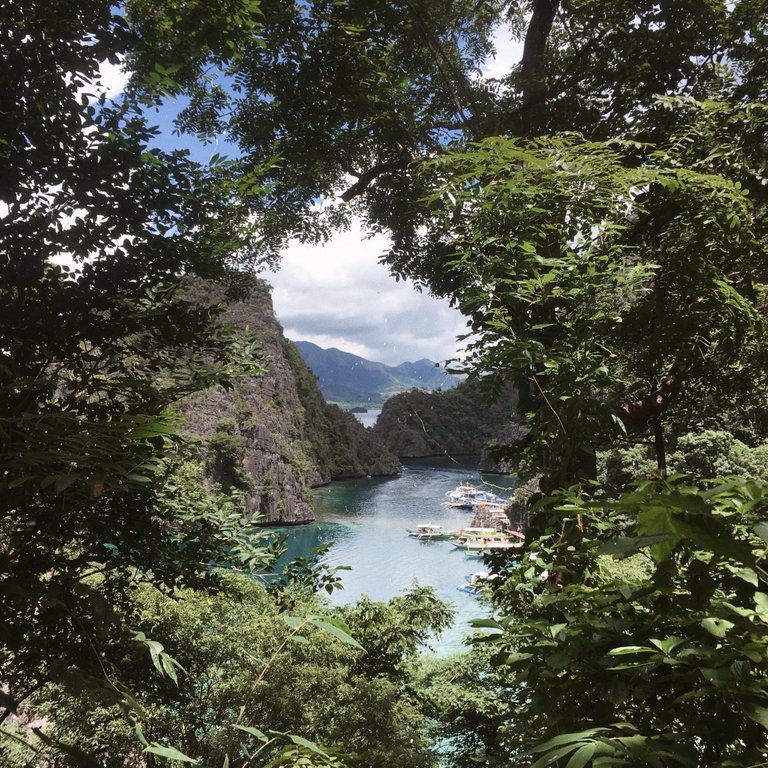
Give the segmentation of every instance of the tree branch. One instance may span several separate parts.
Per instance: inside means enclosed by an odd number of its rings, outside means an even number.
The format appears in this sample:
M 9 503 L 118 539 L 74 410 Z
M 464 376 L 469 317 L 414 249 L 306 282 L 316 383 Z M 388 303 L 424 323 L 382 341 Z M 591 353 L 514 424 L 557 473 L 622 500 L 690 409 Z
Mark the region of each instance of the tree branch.
M 341 194 L 341 198 L 344 202 L 348 202 L 361 194 L 380 176 L 386 173 L 399 170 L 404 170 L 410 164 L 413 159 L 408 151 L 403 149 L 401 150 L 399 158 L 378 163 L 359 175 L 358 179 L 354 184 Z
M 624 424 L 628 431 L 638 431 L 648 427 L 651 423 L 663 413 L 680 390 L 683 381 L 692 366 L 688 355 L 674 362 L 668 375 L 660 382 L 655 390 L 648 395 L 635 401 L 624 404 L 617 409 L 616 414 Z

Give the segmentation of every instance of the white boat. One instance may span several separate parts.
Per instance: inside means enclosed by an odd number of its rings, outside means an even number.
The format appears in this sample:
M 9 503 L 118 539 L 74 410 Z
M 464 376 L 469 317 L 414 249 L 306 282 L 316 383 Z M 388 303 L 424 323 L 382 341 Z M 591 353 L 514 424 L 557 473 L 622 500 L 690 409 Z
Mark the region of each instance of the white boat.
M 456 508 L 473 509 L 481 504 L 498 505 L 502 511 L 507 500 L 502 498 L 491 492 L 479 489 L 470 484 L 461 484 L 452 491 L 447 492 L 446 495 L 448 497 L 447 506 Z
M 465 576 L 465 583 L 456 588 L 457 590 L 471 594 L 477 594 L 483 585 L 498 579 L 498 575 L 490 573 L 486 571 L 481 571 Z
M 524 541 L 512 541 L 507 538 L 485 538 L 469 539 L 464 541 L 456 540 L 449 542 L 455 547 L 464 551 L 467 556 L 482 556 L 489 552 L 495 552 L 504 551 L 511 552 L 521 550 L 524 545 Z
M 414 529 L 406 529 L 408 536 L 422 540 L 433 540 L 448 539 L 455 535 L 455 533 L 444 531 L 441 525 L 425 524 L 420 524 Z

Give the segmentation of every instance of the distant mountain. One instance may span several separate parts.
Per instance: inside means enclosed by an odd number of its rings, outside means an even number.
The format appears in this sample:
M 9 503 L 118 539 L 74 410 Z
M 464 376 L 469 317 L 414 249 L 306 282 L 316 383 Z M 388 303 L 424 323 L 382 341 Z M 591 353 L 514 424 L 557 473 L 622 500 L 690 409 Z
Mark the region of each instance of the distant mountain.
M 462 378 L 450 375 L 427 359 L 390 366 L 363 358 L 334 348 L 324 349 L 310 342 L 298 341 L 296 345 L 306 363 L 318 379 L 318 385 L 327 401 L 346 406 L 379 407 L 392 395 L 415 388 L 426 390 L 447 389 L 454 387 Z

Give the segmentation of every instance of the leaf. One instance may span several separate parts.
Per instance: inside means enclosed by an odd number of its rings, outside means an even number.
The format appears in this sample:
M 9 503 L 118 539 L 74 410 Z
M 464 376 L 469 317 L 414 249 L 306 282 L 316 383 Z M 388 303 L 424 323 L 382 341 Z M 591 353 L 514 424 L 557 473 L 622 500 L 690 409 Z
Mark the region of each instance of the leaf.
M 311 617 L 310 622 L 319 629 L 328 633 L 335 637 L 344 643 L 360 650 L 365 651 L 365 649 L 358 641 L 353 638 L 347 625 L 341 619 L 326 617 Z
M 566 765 L 566 768 L 583 768 L 591 759 L 595 751 L 597 744 L 594 742 L 582 746 L 574 753 Z
M 615 648 L 608 652 L 608 655 L 614 656 L 627 655 L 642 653 L 650 653 L 652 654 L 657 653 L 656 649 L 645 646 L 624 646 Z
M 270 733 L 286 737 L 293 743 L 309 750 L 326 758 L 330 758 L 329 754 L 321 749 L 317 744 L 304 738 L 303 737 L 275 730 L 271 730 Z
M 72 764 L 80 768 L 103 768 L 103 764 L 91 756 L 77 748 L 54 739 L 44 734 L 40 728 L 34 727 L 31 730 L 43 743 L 64 754 L 68 757 Z
M 288 615 L 283 615 L 282 618 L 287 625 L 293 629 L 297 629 L 304 625 L 307 620 L 302 618 Z
M 598 554 L 610 555 L 619 559 L 629 556 L 649 547 L 665 542 L 678 541 L 679 537 L 672 533 L 658 533 L 636 537 L 620 537 L 603 543 L 598 550 Z
M 197 759 L 189 757 L 173 747 L 165 746 L 154 743 L 147 747 L 146 747 L 144 751 L 170 760 L 174 760 L 182 762 L 197 763 Z
M 493 619 L 489 618 L 477 618 L 469 621 L 469 625 L 474 628 L 490 628 L 494 629 L 503 630 L 503 626 Z
M 256 737 L 258 739 L 263 742 L 267 742 L 271 739 L 263 733 L 263 732 L 256 728 L 235 724 L 234 727 Z
M 754 565 L 755 559 L 750 548 L 737 540 L 711 533 L 701 523 L 686 521 L 677 518 L 673 519 L 673 527 L 677 532 L 693 541 L 696 545 L 709 550 L 719 555 L 731 558 L 750 567 Z
M 579 746 L 579 742 L 575 742 L 560 747 L 544 755 L 529 767 L 532 768 L 546 768 L 554 763 L 561 757 L 575 750 Z M 531 752 L 537 751 L 535 747 Z
M 545 752 L 556 746 L 581 742 L 593 738 L 603 731 L 603 728 L 594 728 L 579 732 L 575 732 L 558 735 L 530 749 L 525 754 L 540 752 Z
M 685 643 L 688 639 L 675 636 L 670 636 L 662 640 L 656 639 L 652 639 L 649 641 L 666 655 L 670 655 L 673 650 Z
M 291 741 L 295 744 L 303 747 L 324 757 L 329 758 L 330 755 L 313 742 L 306 739 L 300 736 L 286 734 Z
M 768 544 L 768 522 L 763 521 L 757 523 L 753 526 L 753 530 L 764 542 Z
M 704 629 L 712 635 L 719 638 L 725 637 L 729 630 L 735 626 L 734 623 L 727 620 L 715 617 L 706 617 L 699 623 Z
M 139 722 L 135 722 L 134 731 L 138 739 L 142 745 L 146 747 L 150 746 L 150 745 L 143 732 L 143 728 Z
M 61 475 L 57 476 L 54 485 L 54 492 L 58 494 L 65 490 L 78 480 L 81 479 L 79 475 L 73 474 L 69 474 L 67 475 Z
M 768 708 L 755 705 L 744 709 L 744 713 L 751 719 L 761 725 L 764 729 L 768 730 Z
M 745 567 L 740 568 L 727 563 L 725 565 L 726 569 L 741 579 L 755 587 L 759 587 L 759 582 L 757 573 L 754 569 Z

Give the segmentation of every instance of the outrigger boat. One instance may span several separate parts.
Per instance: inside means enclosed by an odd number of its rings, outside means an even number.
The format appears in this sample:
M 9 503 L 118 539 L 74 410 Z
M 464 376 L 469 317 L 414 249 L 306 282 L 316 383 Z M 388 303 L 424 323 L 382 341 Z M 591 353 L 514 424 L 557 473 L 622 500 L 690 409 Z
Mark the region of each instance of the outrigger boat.
M 470 545 L 463 548 L 464 553 L 466 557 L 480 558 L 484 557 L 487 553 L 504 552 L 510 553 L 522 551 L 523 543 L 495 541 L 484 545 Z
M 499 505 L 502 509 L 507 500 L 502 498 L 491 492 L 479 489 L 470 484 L 461 484 L 455 489 L 446 493 L 448 500 L 445 505 L 454 508 L 473 509 L 481 504 L 488 504 Z
M 406 529 L 409 537 L 413 537 L 422 540 L 438 540 L 451 539 L 456 533 L 444 531 L 441 525 L 425 524 L 420 524 L 414 529 Z
M 483 585 L 498 579 L 497 574 L 492 574 L 486 571 L 481 571 L 465 576 L 465 583 L 456 588 L 460 591 L 471 594 L 478 594 Z
M 459 539 L 450 541 L 451 545 L 462 550 L 469 555 L 481 555 L 489 551 L 495 551 L 520 550 L 524 545 L 524 541 L 513 541 L 508 537 L 504 537 L 502 533 L 492 537 L 478 537 L 467 539 Z

